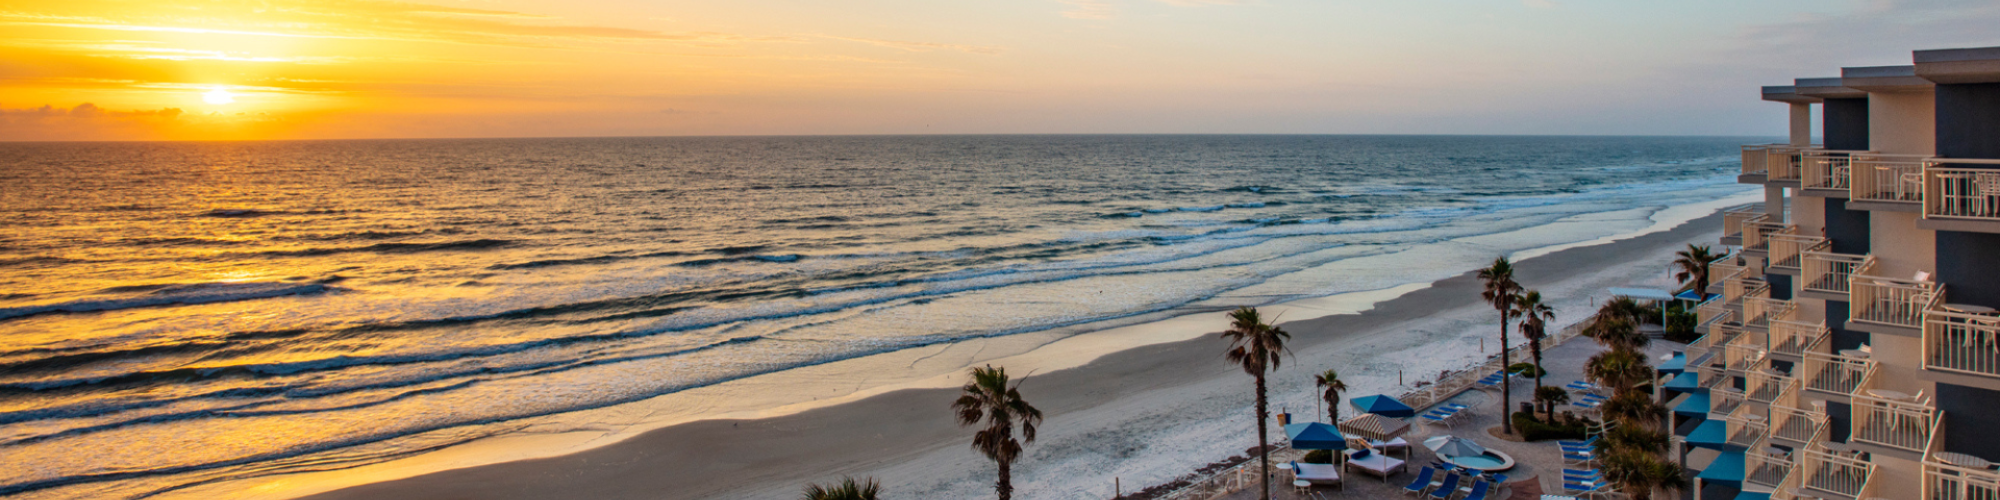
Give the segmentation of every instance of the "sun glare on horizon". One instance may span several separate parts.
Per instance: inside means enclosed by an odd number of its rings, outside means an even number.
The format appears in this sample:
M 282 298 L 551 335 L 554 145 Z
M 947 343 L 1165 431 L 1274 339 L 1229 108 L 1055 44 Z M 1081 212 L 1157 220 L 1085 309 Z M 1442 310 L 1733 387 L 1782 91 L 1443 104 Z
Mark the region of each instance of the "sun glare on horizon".
M 230 104 L 235 102 L 235 96 L 226 90 L 218 87 L 202 94 L 203 99 L 207 104 L 216 105 Z

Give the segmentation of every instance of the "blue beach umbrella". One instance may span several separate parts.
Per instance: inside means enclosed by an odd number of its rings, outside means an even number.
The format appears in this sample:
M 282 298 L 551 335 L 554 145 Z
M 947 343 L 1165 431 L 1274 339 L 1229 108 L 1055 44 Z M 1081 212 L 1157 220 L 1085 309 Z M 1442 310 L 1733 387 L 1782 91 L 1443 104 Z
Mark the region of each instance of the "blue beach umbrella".
M 1347 448 L 1346 439 L 1334 425 L 1316 422 L 1285 425 L 1284 429 L 1290 440 L 1291 448 L 1303 450 L 1343 450 Z
M 1393 418 L 1404 418 L 1416 416 L 1414 409 L 1406 404 L 1392 397 L 1384 395 L 1372 395 L 1350 399 L 1350 404 L 1362 412 L 1371 413 Z

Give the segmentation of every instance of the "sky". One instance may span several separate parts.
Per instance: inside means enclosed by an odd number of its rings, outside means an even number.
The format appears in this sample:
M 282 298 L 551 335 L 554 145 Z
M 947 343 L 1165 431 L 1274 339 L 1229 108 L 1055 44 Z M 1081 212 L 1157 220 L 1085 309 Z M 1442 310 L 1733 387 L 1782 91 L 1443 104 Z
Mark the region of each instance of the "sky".
M 1478 134 L 1783 135 L 1785 106 L 1758 101 L 1758 86 L 1787 84 L 1797 77 L 1838 76 L 1838 67 L 1909 64 L 1912 49 L 2000 46 L 2000 2 L 1947 0 L 1590 0 L 419 0 L 6 0 L 0 3 L 0 140 L 183 140 L 706 135 L 1131 133 Z

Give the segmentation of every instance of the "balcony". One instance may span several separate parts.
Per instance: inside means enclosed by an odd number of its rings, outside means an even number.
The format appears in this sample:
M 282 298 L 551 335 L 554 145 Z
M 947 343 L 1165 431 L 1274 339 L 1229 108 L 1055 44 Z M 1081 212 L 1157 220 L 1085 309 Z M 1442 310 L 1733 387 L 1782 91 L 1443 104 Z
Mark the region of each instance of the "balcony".
M 1782 439 L 1798 443 L 1810 443 L 1828 419 L 1827 415 L 1780 404 L 1774 404 L 1770 407 L 1772 426 L 1770 434 L 1773 438 Z
M 1769 219 L 1769 215 L 1749 208 L 1738 208 L 1724 213 L 1724 235 L 1721 239 L 1721 243 L 1725 245 L 1735 245 L 1740 246 L 1742 243 L 1743 229 L 1746 222 L 1760 222 Z M 1761 179 L 1756 183 L 1762 183 Z
M 1803 263 L 1803 254 L 1809 252 L 1825 252 L 1831 247 L 1831 241 L 1823 237 L 1782 233 L 1769 236 L 1768 255 L 1769 266 L 1773 273 L 1798 275 L 1801 271 Z
M 1876 371 L 1876 362 L 1860 355 L 1832 354 L 1825 352 L 1830 349 L 1831 337 L 1829 336 L 1808 347 L 1802 356 L 1801 370 L 1795 372 L 1804 382 L 1806 389 L 1848 396 L 1855 394 Z
M 1749 370 L 1762 361 L 1768 352 L 1765 335 L 1761 332 L 1745 331 L 1739 334 L 1721 349 L 1724 370 L 1739 372 Z
M 1751 445 L 1745 455 L 1745 483 L 1756 485 L 1775 490 L 1784 484 L 1794 469 L 1794 463 L 1790 453 L 1767 446 L 1761 441 Z
M 2000 168 L 1960 168 L 1936 166 L 1928 166 L 1924 169 L 1923 218 L 1917 225 L 1922 229 L 2000 233 Z M 2000 160 L 1977 160 L 1939 159 L 1954 164 L 1984 164 L 2000 167 Z
M 1921 212 L 1924 186 L 1923 171 L 1926 166 L 1935 164 L 1927 155 L 1903 155 L 1869 154 L 1855 156 L 1851 161 L 1851 182 L 1848 206 L 1852 209 L 1886 211 Z
M 1924 475 L 1923 498 L 1927 500 L 1989 500 L 2000 499 L 2000 472 L 1987 469 L 1974 469 L 1948 464 L 1932 459 L 1923 463 Z
M 1749 370 L 1746 375 L 1747 398 L 1752 401 L 1767 404 L 1772 404 L 1788 391 L 1794 391 L 1798 383 L 1796 379 L 1769 367 L 1759 369 Z
M 1817 344 L 1825 337 L 1830 335 L 1830 329 L 1825 322 L 1811 322 L 1787 320 L 1771 321 L 1768 332 L 1772 354 L 1794 358 L 1800 358 L 1807 347 Z
M 1796 473 L 1801 474 L 1799 487 L 1830 493 L 1857 499 L 1867 488 L 1869 480 L 1876 470 L 1875 465 L 1845 453 L 1828 450 L 1818 446 L 1810 446 L 1798 452 L 1800 465 Z
M 1742 308 L 1744 300 L 1750 298 L 1768 297 L 1770 292 L 1769 284 L 1762 279 L 1736 278 L 1725 282 L 1722 292 L 1723 305 L 1731 309 Z
M 1771 321 L 1778 320 L 1796 320 L 1798 315 L 1796 303 L 1786 300 L 1763 297 L 1745 297 L 1742 304 L 1743 312 L 1743 324 L 1746 328 L 1756 330 L 1767 330 Z
M 1752 445 L 1762 442 L 1767 434 L 1768 426 L 1761 411 L 1750 405 L 1740 405 L 1727 415 L 1721 418 L 1725 425 L 1726 445 L 1741 448 L 1748 450 Z M 1746 465 L 1746 471 L 1750 469 Z
M 1877 396 L 1872 391 L 1864 390 L 1852 396 L 1852 415 L 1850 440 L 1918 453 L 1923 453 L 1930 442 L 1932 428 L 1937 421 L 1938 411 L 1920 394 L 1913 399 L 1890 399 Z
M 1697 355 L 1696 349 L 1701 349 L 1701 352 L 1706 352 L 1708 345 L 1698 345 L 1716 335 L 1715 325 L 1730 324 L 1736 312 L 1727 309 L 1725 299 L 1717 298 L 1703 303 L 1696 308 L 1697 320 L 1697 330 L 1706 333 L 1704 337 L 1697 340 L 1689 345 L 1689 360 L 1695 359 Z
M 1879 333 L 1915 336 L 1923 329 L 1923 316 L 1943 294 L 1942 285 L 1933 282 L 1896 279 L 1867 275 L 1874 266 L 1872 260 L 1856 270 L 1850 285 L 1850 315 L 1847 328 Z
M 1925 369 L 2000 378 L 2000 317 L 1962 313 L 1935 307 L 1925 315 L 1923 333 Z
M 1848 301 L 1852 277 L 1860 267 L 1866 263 L 1868 257 L 1864 256 L 1816 251 L 1807 251 L 1802 254 L 1801 289 L 1801 297 L 1830 300 Z
M 1765 147 L 1766 157 L 1764 164 L 1766 172 L 1766 183 L 1776 183 L 1790 187 L 1797 187 L 1801 179 L 1804 154 L 1821 149 L 1815 146 L 1806 147 L 1794 146 L 1773 146 Z
M 1723 384 L 1719 383 L 1717 387 L 1712 387 L 1710 393 L 1710 414 L 1725 414 L 1733 412 L 1739 409 L 1747 399 L 1745 391 Z M 1726 379 L 1727 377 L 1717 377 Z
M 1743 251 L 1760 254 L 1766 254 L 1770 248 L 1770 239 L 1772 235 L 1783 234 L 1797 234 L 1798 226 L 1776 222 L 1768 221 L 1746 222 L 1743 231 Z
M 1741 151 L 1741 172 L 1739 176 L 1739 183 L 1762 184 L 1766 178 L 1766 171 L 1765 164 L 1770 147 L 1780 145 L 1761 145 L 1743 145 Z
M 1827 198 L 1845 198 L 1849 197 L 1851 164 L 1854 155 L 1871 153 L 1864 151 L 1808 150 L 1804 154 L 1801 166 L 1801 189 L 1804 195 Z

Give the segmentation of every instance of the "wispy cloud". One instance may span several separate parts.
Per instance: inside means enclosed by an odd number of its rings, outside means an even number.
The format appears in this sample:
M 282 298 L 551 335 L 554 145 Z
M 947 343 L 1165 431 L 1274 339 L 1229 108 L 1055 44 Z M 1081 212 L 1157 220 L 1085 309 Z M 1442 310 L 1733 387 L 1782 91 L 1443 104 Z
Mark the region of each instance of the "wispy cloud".
M 828 36 L 824 38 L 867 44 L 916 52 L 924 52 L 936 50 L 947 50 L 978 54 L 996 54 L 1002 51 L 1002 47 L 992 46 L 893 40 L 849 37 Z

